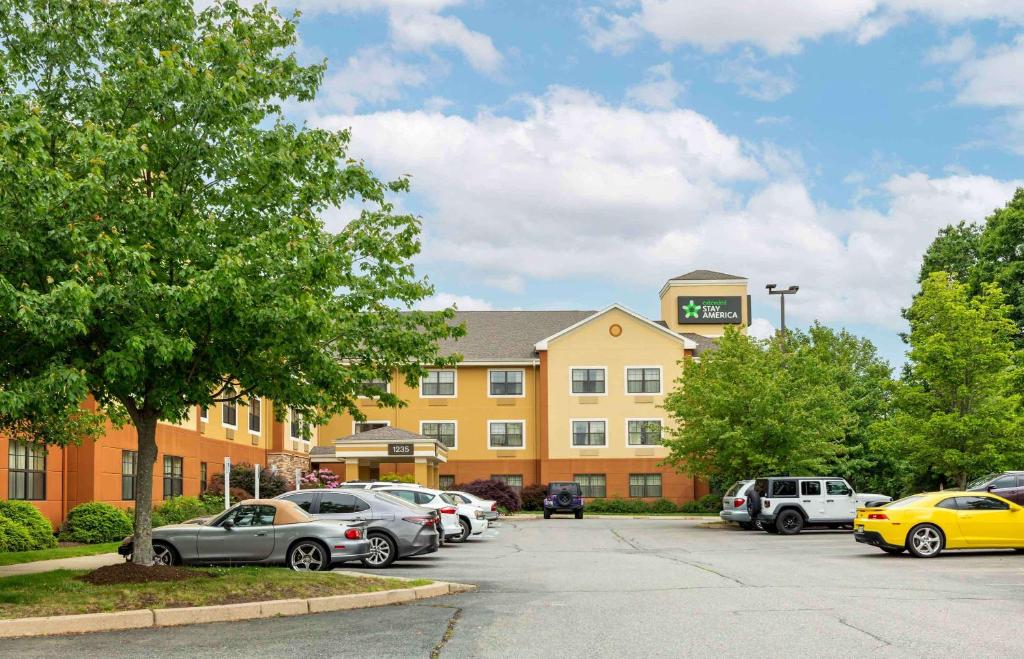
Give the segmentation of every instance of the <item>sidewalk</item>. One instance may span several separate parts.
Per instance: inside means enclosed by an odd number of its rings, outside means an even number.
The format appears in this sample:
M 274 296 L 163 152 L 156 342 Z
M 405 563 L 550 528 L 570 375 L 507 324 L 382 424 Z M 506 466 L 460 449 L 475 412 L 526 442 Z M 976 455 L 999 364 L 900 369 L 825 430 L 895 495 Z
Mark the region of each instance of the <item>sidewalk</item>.
M 62 569 L 83 570 L 90 570 L 105 566 L 124 562 L 124 558 L 116 553 L 109 553 L 97 555 L 38 561 L 7 566 L 0 566 L 0 578 L 19 575 L 45 572 Z

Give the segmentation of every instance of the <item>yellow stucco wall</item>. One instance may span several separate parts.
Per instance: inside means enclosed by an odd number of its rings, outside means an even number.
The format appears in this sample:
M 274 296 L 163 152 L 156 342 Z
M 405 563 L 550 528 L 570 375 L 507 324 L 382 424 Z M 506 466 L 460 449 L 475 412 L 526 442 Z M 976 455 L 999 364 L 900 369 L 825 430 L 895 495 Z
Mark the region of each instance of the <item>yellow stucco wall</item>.
M 611 458 L 662 457 L 667 456 L 667 450 L 660 446 L 633 447 L 627 444 L 626 419 L 661 419 L 664 427 L 669 427 L 669 418 L 661 406 L 666 392 L 671 390 L 681 371 L 679 362 L 684 356 L 684 344 L 661 330 L 618 309 L 613 309 L 575 330 L 549 342 L 548 349 L 548 457 L 553 459 L 566 458 Z M 635 395 L 626 393 L 626 370 L 628 366 L 661 366 L 661 395 Z M 572 367 L 606 367 L 606 393 L 602 395 L 575 395 L 571 394 L 570 373 Z M 606 447 L 572 447 L 570 422 L 579 419 L 606 420 Z M 617 338 L 610 331 L 612 325 L 619 325 L 623 330 Z
M 267 449 L 271 446 L 273 415 L 273 405 L 271 401 L 264 399 L 260 401 L 261 421 L 259 433 L 250 433 L 249 428 L 249 407 L 240 403 L 237 407 L 237 421 L 236 428 L 232 429 L 222 425 L 222 404 L 216 404 L 207 409 L 208 418 L 205 422 L 201 421 L 196 413 L 191 415 L 189 419 L 177 425 L 189 429 L 199 428 L 204 436 L 211 438 Z
M 402 408 L 379 408 L 373 400 L 360 401 L 360 409 L 369 421 L 386 421 L 389 425 L 416 433 L 420 433 L 420 423 L 426 421 L 456 421 L 456 446 L 448 451 L 448 460 L 536 459 L 537 455 L 538 410 L 536 396 L 539 365 L 482 366 L 463 364 L 456 368 L 456 398 L 421 398 L 418 387 L 411 387 L 393 377 L 391 386 L 394 393 L 407 402 L 407 406 Z M 488 449 L 488 421 L 525 420 L 523 449 Z M 497 398 L 488 396 L 488 373 L 491 369 L 524 371 L 524 397 Z M 353 418 L 348 414 L 336 416 L 319 429 L 319 445 L 332 446 L 335 439 L 351 435 L 353 431 Z
M 699 296 L 704 297 L 725 296 L 739 296 L 741 300 L 741 326 L 750 326 L 749 311 L 747 305 L 747 284 L 740 282 L 730 282 L 726 284 L 691 284 L 684 282 L 670 282 L 661 297 L 661 318 L 667 323 L 669 328 L 677 332 L 694 332 L 705 336 L 714 337 L 723 335 L 726 325 L 720 324 L 679 324 L 677 298 L 681 296 Z

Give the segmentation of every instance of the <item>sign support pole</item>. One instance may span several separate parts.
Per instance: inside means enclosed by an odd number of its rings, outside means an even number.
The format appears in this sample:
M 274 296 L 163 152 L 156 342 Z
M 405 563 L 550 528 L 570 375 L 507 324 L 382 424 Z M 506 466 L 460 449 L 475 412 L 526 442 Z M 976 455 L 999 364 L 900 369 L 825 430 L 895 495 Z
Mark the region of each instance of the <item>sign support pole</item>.
M 231 461 L 230 457 L 226 456 L 224 459 L 224 507 L 226 511 L 230 507 L 230 483 Z
M 255 490 L 254 495 L 256 499 L 260 499 L 260 475 L 261 469 L 260 464 L 254 464 L 254 472 L 255 484 L 254 488 Z

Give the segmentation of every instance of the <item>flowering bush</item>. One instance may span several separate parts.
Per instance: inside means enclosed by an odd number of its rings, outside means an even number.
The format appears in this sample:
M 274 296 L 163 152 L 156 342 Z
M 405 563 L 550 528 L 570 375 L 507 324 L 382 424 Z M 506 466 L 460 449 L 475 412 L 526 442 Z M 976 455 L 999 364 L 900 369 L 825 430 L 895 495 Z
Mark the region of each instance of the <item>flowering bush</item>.
M 290 489 L 284 475 L 269 469 L 260 469 L 260 498 L 274 498 Z M 252 494 L 255 490 L 255 470 L 252 464 L 242 462 L 231 466 L 230 484 L 232 492 L 236 489 L 240 489 L 251 494 L 246 498 L 252 498 Z M 213 491 L 223 496 L 223 473 L 212 474 L 207 491 Z
M 335 472 L 325 468 L 319 468 L 319 469 L 308 472 L 301 477 L 300 482 L 302 488 L 325 488 L 334 489 L 340 487 L 342 480 Z

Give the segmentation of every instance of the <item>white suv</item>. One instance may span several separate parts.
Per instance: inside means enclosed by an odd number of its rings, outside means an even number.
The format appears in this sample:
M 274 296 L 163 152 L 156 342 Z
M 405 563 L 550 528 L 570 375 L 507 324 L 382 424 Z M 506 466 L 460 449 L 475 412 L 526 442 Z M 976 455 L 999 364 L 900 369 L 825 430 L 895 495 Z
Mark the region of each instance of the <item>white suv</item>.
M 759 518 L 765 531 L 787 535 L 798 534 L 806 526 L 823 526 L 833 528 L 852 526 L 858 507 L 875 505 L 891 501 L 891 497 L 875 494 L 857 494 L 845 479 L 838 477 L 774 477 L 756 479 L 755 487 L 761 506 Z
M 414 484 L 395 483 L 388 486 L 378 488 L 374 485 L 371 489 L 388 493 L 420 506 L 438 510 L 440 514 L 445 538 L 459 542 L 468 540 L 470 536 L 483 532 L 487 527 L 487 521 L 479 509 L 455 500 L 445 493 Z

